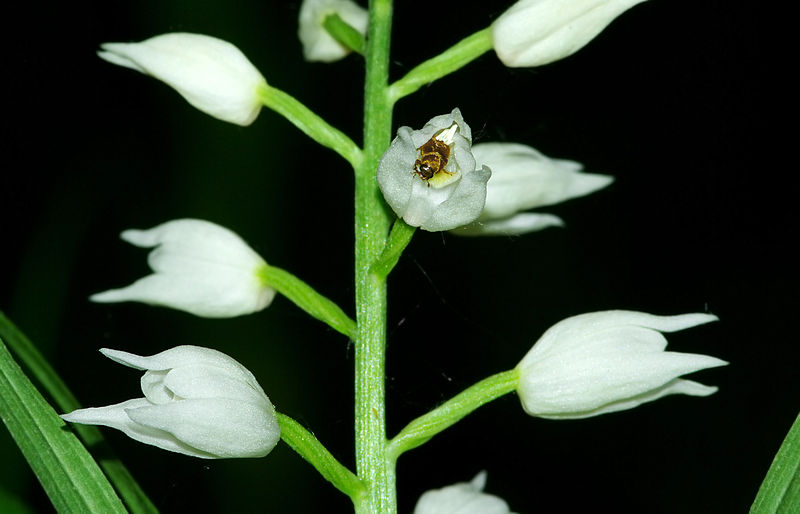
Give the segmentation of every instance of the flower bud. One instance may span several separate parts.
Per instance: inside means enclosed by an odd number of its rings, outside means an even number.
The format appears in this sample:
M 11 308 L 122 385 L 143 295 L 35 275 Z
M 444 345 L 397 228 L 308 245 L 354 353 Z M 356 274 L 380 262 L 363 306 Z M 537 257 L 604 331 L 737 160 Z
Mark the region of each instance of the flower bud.
M 333 62 L 341 59 L 350 53 L 350 49 L 342 45 L 328 33 L 323 24 L 327 16 L 337 14 L 341 19 L 363 35 L 367 34 L 368 14 L 367 10 L 350 0 L 304 0 L 300 8 L 298 36 L 303 46 L 304 58 L 308 61 Z
M 266 84 L 266 80 L 239 49 L 230 43 L 210 36 L 188 33 L 170 33 L 153 37 L 138 43 L 103 43 L 98 55 L 106 61 L 150 75 L 174 88 L 194 107 L 218 119 L 244 126 L 251 124 L 257 116 L 262 105 L 258 93 L 259 88 Z
M 149 255 L 148 264 L 154 272 L 125 288 L 110 290 L 92 295 L 90 299 L 96 302 L 135 301 L 182 310 L 199 316 L 213 318 L 238 316 L 262 310 L 270 304 L 276 291 L 264 285 L 257 274 L 267 263 L 239 237 L 228 229 L 207 221 L 192 219 L 181 219 L 167 222 L 148 230 L 126 230 L 121 235 L 122 239 L 134 245 L 147 248 L 156 247 Z
M 201 458 L 264 457 L 275 447 L 280 437 L 280 429 L 273 406 L 253 375 L 243 366 L 229 356 L 212 349 L 186 345 L 173 348 L 149 357 L 144 357 L 116 350 L 100 349 L 104 355 L 119 363 L 132 368 L 146 371 L 141 380 L 143 397 L 104 407 L 80 409 L 60 416 L 68 422 L 106 426 L 120 430 L 135 440 L 167 450 Z
M 517 391 L 525 411 L 532 416 L 555 419 L 583 418 L 632 408 L 670 394 L 685 394 L 695 396 L 707 396 L 716 392 L 717 388 L 678 378 L 682 375 L 704 369 L 727 365 L 725 361 L 707 355 L 665 352 L 667 342 L 661 332 L 673 332 L 718 320 L 714 315 L 700 313 L 671 316 L 658 316 L 634 311 L 604 311 L 570 317 L 549 328 L 517 366 L 520 378 Z
M 378 167 L 377 180 L 385 199 L 397 215 L 410 225 L 430 231 L 448 230 L 468 224 L 477 218 L 483 208 L 486 196 L 486 184 L 492 172 L 486 165 L 476 170 L 475 160 L 471 152 L 471 131 L 457 107 L 450 114 L 438 116 L 432 119 L 420 130 L 413 130 L 408 127 L 399 127 L 397 135 L 383 156 Z
M 499 497 L 481 492 L 486 484 L 486 471 L 482 471 L 469 483 L 457 483 L 440 489 L 430 490 L 422 494 L 415 507 L 414 514 L 512 514 L 507 503 Z
M 492 36 L 494 48 L 500 60 L 508 67 L 527 67 L 540 66 L 566 57 L 576 52 L 594 38 L 620 14 L 644 0 L 519 0 L 502 14 L 492 25 Z
M 582 165 L 574 161 L 550 158 L 529 146 L 520 143 L 478 143 L 471 148 L 477 163 L 492 168 L 492 175 L 487 185 L 487 193 L 485 205 L 479 218 L 471 224 L 452 231 L 461 235 L 508 235 L 521 234 L 553 226 L 561 226 L 564 222 L 558 217 L 550 214 L 524 213 L 518 211 L 554 204 L 588 194 L 607 186 L 613 181 L 613 177 L 606 175 L 582 173 Z

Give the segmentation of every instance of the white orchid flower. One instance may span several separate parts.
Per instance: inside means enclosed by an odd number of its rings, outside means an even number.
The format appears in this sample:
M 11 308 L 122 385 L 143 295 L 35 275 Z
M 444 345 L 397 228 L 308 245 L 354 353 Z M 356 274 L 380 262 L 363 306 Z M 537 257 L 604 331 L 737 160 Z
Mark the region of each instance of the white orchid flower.
M 613 177 L 607 175 L 583 173 L 581 164 L 574 161 L 550 158 L 530 146 L 514 143 L 489 142 L 473 145 L 472 151 L 477 163 L 491 168 L 492 175 L 488 182 L 485 206 L 479 218 L 471 224 L 454 230 L 455 235 L 507 235 L 522 234 L 553 226 L 563 226 L 563 222 L 559 217 L 549 214 L 520 212 L 525 210 L 554 204 L 589 194 L 605 187 L 613 181 Z
M 414 514 L 512 514 L 507 503 L 499 497 L 482 492 L 486 482 L 486 471 L 481 471 L 470 483 L 457 483 L 440 489 L 430 490 L 422 495 L 415 506 Z
M 206 35 L 187 33 L 167 33 L 136 43 L 103 43 L 98 55 L 106 61 L 142 72 L 164 82 L 176 90 L 194 107 L 218 119 L 243 126 L 250 125 L 258 116 L 262 103 L 259 97 L 259 88 L 267 84 L 264 77 L 238 48 L 229 42 Z
M 643 0 L 520 0 L 504 12 L 492 25 L 493 46 L 500 60 L 508 67 L 529 67 L 540 66 L 567 57 L 576 52 L 591 41 L 618 16 Z
M 584 418 L 632 408 L 670 394 L 684 394 L 694 396 L 708 396 L 718 389 L 677 377 L 704 369 L 727 365 L 725 361 L 707 355 L 665 352 L 667 342 L 661 332 L 673 332 L 718 320 L 714 315 L 698 313 L 673 316 L 658 316 L 634 311 L 604 311 L 579 315 L 565 319 L 547 330 L 517 366 L 520 377 L 517 391 L 525 411 L 532 416 L 556 419 Z
M 257 273 L 266 266 L 266 262 L 232 231 L 210 222 L 196 219 L 181 219 L 167 222 L 148 230 L 125 230 L 121 235 L 122 239 L 134 245 L 147 248 L 156 247 L 149 255 L 148 262 L 154 273 L 143 278 L 124 288 L 110 290 L 92 295 L 90 299 L 96 302 L 135 301 L 182 310 L 199 316 L 213 318 L 238 316 L 262 310 L 270 304 L 276 290 L 263 284 Z
M 476 163 L 471 151 L 471 130 L 464 121 L 459 109 L 455 108 L 451 113 L 433 118 L 421 130 L 413 130 L 408 127 L 400 127 L 388 150 L 384 154 L 378 167 L 377 180 L 385 199 L 397 215 L 410 225 L 429 231 L 439 231 L 448 230 L 468 224 L 478 218 L 484 205 L 486 196 L 486 184 L 492 172 L 485 166 L 476 170 Z
M 146 371 L 140 382 L 145 397 L 105 407 L 80 409 L 61 416 L 64 420 L 75 423 L 106 426 L 120 430 L 135 440 L 167 450 L 201 458 L 264 457 L 275 447 L 280 437 L 280 429 L 273 406 L 251 373 L 234 359 L 216 350 L 194 346 L 179 346 L 151 356 L 145 357 L 111 349 L 100 349 L 103 354 L 116 362 L 132 368 Z

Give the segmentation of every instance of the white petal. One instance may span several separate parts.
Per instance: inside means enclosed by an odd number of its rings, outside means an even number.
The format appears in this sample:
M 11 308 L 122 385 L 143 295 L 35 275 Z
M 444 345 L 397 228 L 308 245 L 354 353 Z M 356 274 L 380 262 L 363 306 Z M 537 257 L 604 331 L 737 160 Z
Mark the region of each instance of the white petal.
M 232 374 L 227 370 L 207 365 L 193 364 L 177 367 L 169 371 L 164 378 L 164 386 L 178 397 L 184 399 L 218 398 L 261 405 L 265 408 L 269 404 L 269 400 L 263 391 L 251 377 L 242 377 Z
M 437 205 L 428 219 L 419 225 L 421 229 L 429 231 L 443 231 L 462 226 L 472 222 L 479 214 L 484 206 L 486 194 L 486 183 L 491 175 L 491 170 L 485 166 L 480 169 L 466 171 L 457 185 L 452 195 L 443 202 Z
M 453 234 L 465 236 L 506 236 L 519 235 L 536 231 L 551 227 L 559 227 L 564 226 L 563 220 L 557 216 L 550 214 L 528 213 L 520 213 L 510 217 L 501 219 L 494 220 L 476 221 L 468 225 L 451 230 Z
M 261 106 L 257 90 L 267 82 L 240 50 L 230 43 L 207 35 L 184 33 L 171 33 L 157 36 L 138 43 L 104 43 L 98 55 L 107 61 L 148 74 L 166 83 L 178 91 L 191 105 L 219 119 L 244 126 L 249 125 L 258 115 Z
M 439 489 L 427 491 L 421 496 L 415 507 L 414 514 L 511 514 L 507 503 L 499 497 L 481 492 L 485 484 L 486 478 L 486 472 L 482 471 L 469 483 L 459 483 Z
M 75 423 L 107 426 L 121 431 L 134 440 L 170 451 L 201 458 L 214 458 L 211 454 L 196 449 L 180 441 L 168 432 L 136 423 L 128 415 L 126 411 L 151 406 L 150 402 L 143 398 L 125 401 L 121 403 L 104 407 L 80 409 L 61 416 L 64 420 Z
M 632 400 L 630 407 L 681 391 L 677 390 L 659 394 L 659 390 L 682 375 L 709 368 L 721 366 L 728 363 L 711 356 L 658 351 L 651 353 L 588 354 L 581 357 L 558 354 L 540 361 L 523 371 L 518 391 L 526 412 L 535 416 L 563 418 L 584 417 L 610 411 L 604 407 L 615 404 L 624 404 Z M 620 407 L 612 410 L 619 410 L 627 407 Z M 599 409 L 596 413 L 586 414 Z
M 551 414 L 536 414 L 536 416 L 548 419 L 580 419 L 630 409 L 672 394 L 682 394 L 702 397 L 710 395 L 716 392 L 718 388 L 683 379 L 676 379 L 659 388 L 637 396 L 616 401 L 584 412 L 574 411 L 564 413 L 560 412 L 555 412 Z
M 272 450 L 280 438 L 280 429 L 273 411 L 252 404 L 224 399 L 199 399 L 181 401 L 164 405 L 144 406 L 126 411 L 129 417 L 138 424 L 171 433 L 178 440 L 200 451 L 205 452 L 218 458 L 245 457 L 262 457 Z
M 213 349 L 189 345 L 181 345 L 151 356 L 140 356 L 126 352 L 103 348 L 99 350 L 102 354 L 114 361 L 132 368 L 142 370 L 168 370 L 184 366 L 203 366 L 212 367 L 223 371 L 231 376 L 248 383 L 252 387 L 257 386 L 257 382 L 250 371 L 234 359 L 223 353 Z
M 567 2 L 556 0 L 520 0 L 503 13 L 492 25 L 492 36 L 495 50 L 499 58 L 508 67 L 527 67 L 543 65 L 567 57 L 581 48 L 595 37 L 620 14 L 644 0 L 571 0 Z
M 148 230 L 126 230 L 121 233 L 121 238 L 128 243 L 145 248 L 160 246 L 160 256 L 179 255 L 228 266 L 234 266 L 246 269 L 255 269 L 264 264 L 264 260 L 254 251 L 247 244 L 242 238 L 229 229 L 208 221 L 196 219 L 179 219 L 166 222 Z
M 487 198 L 481 220 L 504 218 L 520 211 L 553 204 L 589 194 L 607 186 L 613 181 L 613 177 L 606 175 L 581 173 L 582 165 L 573 161 L 550 158 L 529 146 L 515 143 L 481 143 L 473 146 L 473 153 L 478 164 L 489 166 L 492 170 L 492 176 L 487 185 Z
M 546 352 L 553 344 L 558 343 L 560 351 L 564 351 L 567 346 L 578 345 L 583 346 L 586 340 L 590 340 L 598 333 L 606 329 L 625 326 L 643 327 L 662 332 L 672 332 L 719 320 L 713 314 L 695 313 L 672 316 L 659 316 L 641 312 L 620 310 L 611 310 L 582 314 L 568 318 L 554 325 L 545 332 L 534 347 L 537 352 Z M 666 344 L 664 337 L 656 336 L 662 341 Z
M 341 59 L 351 51 L 339 43 L 326 31 L 322 24 L 328 15 L 337 14 L 347 23 L 363 35 L 367 34 L 368 12 L 360 6 L 349 0 L 304 0 L 300 8 L 298 35 L 303 47 L 304 58 L 309 61 L 331 62 Z
M 205 274 L 200 271 L 204 267 L 196 266 L 189 268 L 193 273 L 185 275 L 165 274 L 156 274 L 147 276 L 124 288 L 105 291 L 90 296 L 91 301 L 102 303 L 132 301 L 181 310 L 201 317 L 216 318 L 232 317 L 249 314 L 262 310 L 271 304 L 276 290 L 261 285 L 255 273 L 250 274 L 239 271 L 214 268 Z

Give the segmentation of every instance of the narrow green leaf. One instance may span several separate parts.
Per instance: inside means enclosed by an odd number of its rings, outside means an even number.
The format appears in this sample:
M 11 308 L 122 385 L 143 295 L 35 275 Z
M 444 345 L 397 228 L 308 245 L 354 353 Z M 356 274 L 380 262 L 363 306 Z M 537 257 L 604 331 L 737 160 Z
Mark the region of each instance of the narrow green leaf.
M 751 514 L 783 513 L 795 513 L 800 512 L 800 416 L 799 414 L 777 453 L 758 492 L 750 511 Z
M 81 408 L 80 404 L 63 381 L 35 346 L 15 324 L 0 311 L 0 338 L 6 341 L 10 349 L 27 368 L 32 376 L 37 380 L 62 412 L 68 412 Z M 74 424 L 72 428 L 87 447 L 92 448 L 99 456 L 98 463 L 121 497 L 129 511 L 135 514 L 154 514 L 159 512 L 121 461 L 116 458 L 97 427 L 88 425 Z
M 120 500 L 96 463 L 85 448 L 40 394 L 12 358 L 4 343 L 0 339 L 0 416 L 56 508 L 60 512 L 101 513 L 126 512 Z

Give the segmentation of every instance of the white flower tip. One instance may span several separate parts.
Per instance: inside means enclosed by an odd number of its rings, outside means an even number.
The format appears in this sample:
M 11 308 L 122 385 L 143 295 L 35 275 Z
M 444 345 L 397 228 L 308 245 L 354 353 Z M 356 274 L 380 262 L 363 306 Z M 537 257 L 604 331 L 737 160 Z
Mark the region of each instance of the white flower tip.
M 123 294 L 122 289 L 113 289 L 90 295 L 89 298 L 90 301 L 98 303 L 112 303 L 116 302 L 125 301 L 128 299 L 127 296 Z
M 157 231 L 153 230 L 147 230 L 129 229 L 120 233 L 120 238 L 124 241 L 135 246 L 145 248 L 152 247 L 158 244 L 157 235 Z
M 673 392 L 691 396 L 704 397 L 709 396 L 715 393 L 720 389 L 716 386 L 710 386 L 689 380 L 680 380 L 678 385 L 672 389 Z M 727 365 L 727 362 L 723 363 Z
M 72 412 L 64 414 L 59 414 L 59 418 L 60 416 L 64 421 L 71 422 L 77 422 L 79 418 L 80 417 L 75 414 L 79 411 L 72 411 Z
M 146 72 L 129 59 L 116 53 L 114 49 L 122 46 L 125 44 L 117 43 L 106 43 L 101 45 L 102 50 L 98 50 L 97 53 L 98 57 L 110 63 L 135 70 L 146 74 Z
M 689 313 L 689 314 L 670 316 L 655 316 L 651 327 L 662 332 L 674 332 L 713 322 L 720 320 L 717 316 L 709 313 Z
M 508 218 L 493 220 L 494 219 L 476 221 L 468 225 L 451 230 L 451 233 L 462 236 L 515 236 L 545 229 L 551 227 L 565 227 L 565 222 L 559 217 L 551 214 L 529 213 L 525 212 L 514 215 Z
M 482 491 L 486 484 L 488 474 L 486 470 L 482 470 L 474 477 L 470 483 L 477 491 Z
M 581 192 L 575 192 L 575 196 L 581 196 L 586 195 L 607 187 L 615 181 L 615 177 L 610 175 L 600 174 L 588 173 L 586 174 L 582 174 L 582 185 Z

